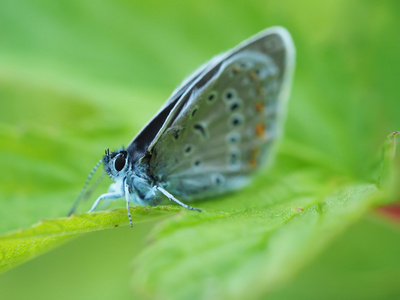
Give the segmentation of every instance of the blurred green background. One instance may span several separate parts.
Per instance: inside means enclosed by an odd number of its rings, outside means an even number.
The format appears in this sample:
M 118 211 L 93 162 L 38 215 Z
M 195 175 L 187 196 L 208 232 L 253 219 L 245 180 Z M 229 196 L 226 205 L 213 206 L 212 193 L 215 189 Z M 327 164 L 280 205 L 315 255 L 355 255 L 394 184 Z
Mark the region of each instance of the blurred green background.
M 269 26 L 280 25 L 291 31 L 297 50 L 297 63 L 292 94 L 289 104 L 285 135 L 276 164 L 285 166 L 285 153 L 310 153 L 333 170 L 360 181 L 372 179 L 370 169 L 378 155 L 380 147 L 389 132 L 400 129 L 398 114 L 400 110 L 400 44 L 399 40 L 400 16 L 400 1 L 337 0 L 327 1 L 183 1 L 81 1 L 9 1 L 0 1 L 0 167 L 3 173 L 0 189 L 0 233 L 28 226 L 44 218 L 54 218 L 64 216 L 76 197 L 88 173 L 101 156 L 105 147 L 117 148 L 127 143 L 153 115 L 185 76 L 211 57 L 232 47 L 253 34 Z M 87 235 L 0 276 L 0 297 L 6 299 L 129 299 L 130 261 L 143 246 L 154 223 L 139 224 L 134 231 L 124 228 Z M 311 265 L 291 282 L 270 295 L 268 299 L 400 299 L 400 291 L 392 268 L 394 260 L 399 260 L 399 228 L 367 217 L 341 237 Z

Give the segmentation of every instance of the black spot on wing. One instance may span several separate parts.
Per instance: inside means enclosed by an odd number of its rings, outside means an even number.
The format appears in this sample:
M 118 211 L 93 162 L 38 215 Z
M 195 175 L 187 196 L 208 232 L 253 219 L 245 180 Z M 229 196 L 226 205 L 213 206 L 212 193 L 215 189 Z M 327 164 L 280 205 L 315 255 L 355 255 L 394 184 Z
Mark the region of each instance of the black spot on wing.
M 196 124 L 193 126 L 194 130 L 195 130 L 200 133 L 204 138 L 205 136 L 206 138 L 207 134 L 205 127 L 201 124 Z

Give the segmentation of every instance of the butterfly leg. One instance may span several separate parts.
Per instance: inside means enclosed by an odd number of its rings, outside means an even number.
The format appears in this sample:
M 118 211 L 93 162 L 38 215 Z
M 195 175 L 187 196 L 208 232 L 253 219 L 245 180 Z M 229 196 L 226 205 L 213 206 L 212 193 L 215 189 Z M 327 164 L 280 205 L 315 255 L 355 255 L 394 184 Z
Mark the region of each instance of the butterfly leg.
M 97 207 L 101 201 L 101 200 L 106 199 L 117 199 L 123 197 L 124 195 L 120 193 L 107 193 L 99 196 L 94 203 L 92 207 L 88 212 L 93 212 Z
M 130 227 L 133 227 L 131 215 L 129 206 L 130 202 L 130 197 L 129 186 L 125 181 L 125 187 L 124 185 L 125 190 L 126 206 L 129 220 L 130 224 Z
M 191 210 L 195 210 L 201 212 L 201 209 L 189 206 L 180 201 L 174 197 L 174 196 L 164 189 L 158 186 L 157 185 L 157 190 L 158 190 L 163 194 L 171 201 L 171 200 L 184 207 Z

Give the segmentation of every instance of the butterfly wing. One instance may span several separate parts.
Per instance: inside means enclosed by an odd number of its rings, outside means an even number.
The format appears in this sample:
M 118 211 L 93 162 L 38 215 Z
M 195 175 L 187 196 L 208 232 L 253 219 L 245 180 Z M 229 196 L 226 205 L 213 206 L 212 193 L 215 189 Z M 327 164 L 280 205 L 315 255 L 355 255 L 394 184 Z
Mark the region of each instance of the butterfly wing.
M 147 153 L 140 162 L 147 165 L 150 174 L 157 183 L 172 193 L 186 199 L 199 198 L 242 187 L 248 180 L 250 175 L 269 158 L 276 140 L 279 135 L 285 106 L 289 90 L 294 61 L 294 47 L 289 34 L 282 28 L 273 28 L 264 31 L 244 42 L 232 50 L 211 60 L 197 75 L 187 82 L 186 90 L 181 89 L 179 98 L 172 104 L 163 124 L 152 142 L 147 149 Z
M 156 140 L 155 137 L 161 134 L 163 126 L 167 118 L 170 114 L 173 108 L 176 107 L 177 102 L 181 99 L 182 95 L 186 92 L 196 79 L 198 79 L 207 67 L 207 63 L 198 68 L 194 73 L 184 80 L 180 86 L 176 88 L 169 98 L 155 115 L 143 128 L 133 139 L 129 144 L 126 150 L 129 152 L 134 162 L 138 161 L 141 158 L 145 155 L 148 150 L 150 145 Z

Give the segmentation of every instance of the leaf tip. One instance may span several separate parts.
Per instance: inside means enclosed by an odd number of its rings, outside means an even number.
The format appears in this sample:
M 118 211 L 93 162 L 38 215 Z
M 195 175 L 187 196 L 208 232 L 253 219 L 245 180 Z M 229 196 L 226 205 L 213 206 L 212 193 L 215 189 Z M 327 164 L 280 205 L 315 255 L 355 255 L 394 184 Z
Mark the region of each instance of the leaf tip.
M 399 131 L 394 131 L 388 135 L 382 149 L 382 153 L 380 173 L 379 174 L 377 183 L 379 188 L 383 190 L 389 191 L 393 191 L 393 190 L 396 185 L 396 171 L 394 165 L 396 151 L 397 137 L 399 135 Z

